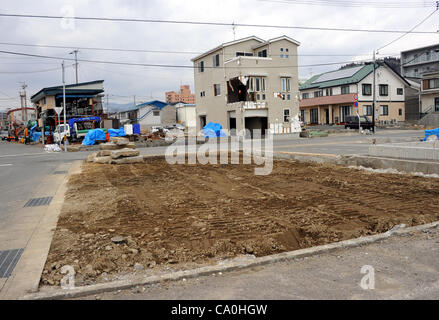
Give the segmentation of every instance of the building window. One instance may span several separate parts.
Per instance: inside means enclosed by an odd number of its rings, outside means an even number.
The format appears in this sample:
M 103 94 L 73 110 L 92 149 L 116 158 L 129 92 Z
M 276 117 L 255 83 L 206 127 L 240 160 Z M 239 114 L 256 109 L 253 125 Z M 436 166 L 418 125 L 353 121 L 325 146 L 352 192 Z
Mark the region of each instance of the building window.
M 323 91 L 321 90 L 317 91 L 314 91 L 314 95 L 315 99 L 316 97 L 320 97 L 323 96 Z
M 221 93 L 220 88 L 220 84 L 214 84 L 214 96 L 220 96 Z
M 300 119 L 304 124 L 305 122 L 305 110 L 300 110 L 301 116 L 300 114 Z
M 368 96 L 372 95 L 372 85 L 370 84 L 362 84 L 362 94 Z
M 42 105 L 46 105 L 46 98 L 45 96 L 42 100 Z
M 326 91 L 326 96 L 332 96 L 333 94 L 333 88 L 327 88 Z
M 287 100 L 291 100 L 291 95 L 289 94 L 287 94 Z
M 352 106 L 341 106 L 340 109 L 340 122 L 342 122 L 342 123 L 346 121 L 346 117 L 352 114 Z
M 205 91 L 201 91 L 200 93 L 200 97 L 205 97 Z
M 399 110 L 398 108 L 398 112 L 399 116 L 402 116 L 402 109 L 400 108 Z
M 350 90 L 349 85 L 343 85 L 345 86 L 341 86 L 341 94 L 349 94 L 350 92 Z
M 372 105 L 364 105 L 363 108 L 363 115 L 368 116 L 372 116 Z
M 153 116 L 160 116 L 160 111 L 153 111 Z
M 264 94 L 262 94 L 262 100 L 266 100 L 266 95 Z
M 382 85 L 379 85 L 379 92 L 380 96 L 388 96 L 388 85 L 384 84 L 380 84 Z
M 236 52 L 236 55 L 237 57 L 242 56 L 253 56 L 253 53 L 241 52 Z
M 403 95 L 403 88 L 397 88 L 397 95 Z
M 281 79 L 282 91 L 285 92 L 290 92 L 290 78 L 286 77 L 282 77 Z
M 200 61 L 198 64 L 198 72 L 204 72 L 204 61 Z
M 218 54 L 214 56 L 213 57 L 213 67 L 218 67 L 220 65 L 219 54 Z
M 388 106 L 389 105 L 381 105 L 380 108 L 380 115 L 384 116 L 388 116 L 389 115 Z
M 289 122 L 290 118 L 290 109 L 284 109 L 284 122 Z
M 258 52 L 258 57 L 267 57 L 267 50 L 265 49 L 263 50 Z
M 309 99 L 309 93 L 303 93 L 302 95 L 302 99 Z

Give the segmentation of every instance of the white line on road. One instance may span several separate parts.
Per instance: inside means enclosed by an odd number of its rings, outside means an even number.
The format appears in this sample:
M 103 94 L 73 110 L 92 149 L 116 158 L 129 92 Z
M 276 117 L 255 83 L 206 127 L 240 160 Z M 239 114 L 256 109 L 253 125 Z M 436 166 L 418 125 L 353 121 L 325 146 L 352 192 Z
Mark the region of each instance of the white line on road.
M 0 155 L 0 158 L 9 157 L 13 157 L 26 156 L 41 155 L 45 155 L 49 153 L 46 152 L 42 152 L 44 153 L 38 153 L 24 154 L 20 154 L 4 155 Z
M 14 164 L 0 164 L 0 167 L 7 166 L 11 166 Z

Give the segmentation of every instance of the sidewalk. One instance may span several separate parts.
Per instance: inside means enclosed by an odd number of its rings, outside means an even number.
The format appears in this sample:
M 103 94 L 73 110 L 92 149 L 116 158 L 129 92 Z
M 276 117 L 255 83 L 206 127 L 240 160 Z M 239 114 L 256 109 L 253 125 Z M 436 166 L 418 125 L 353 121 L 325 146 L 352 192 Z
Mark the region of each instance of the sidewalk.
M 35 191 L 29 201 L 23 203 L 23 207 L 9 215 L 0 224 L 0 299 L 15 299 L 26 294 L 37 290 L 42 272 L 50 246 L 54 229 L 55 229 L 61 207 L 63 202 L 69 168 L 71 172 L 78 169 L 80 163 L 78 162 L 74 165 L 66 163 L 57 166 L 54 174 L 45 176 L 39 185 L 35 186 Z
M 402 236 L 393 236 L 385 240 L 360 247 L 343 249 L 302 259 L 239 271 L 191 279 L 136 288 L 129 290 L 111 292 L 88 296 L 81 299 L 182 299 L 186 300 L 199 299 L 357 299 L 439 299 L 439 228 Z M 360 287 L 361 280 L 365 275 L 360 272 L 363 265 L 371 265 L 375 271 L 375 290 L 365 290 Z

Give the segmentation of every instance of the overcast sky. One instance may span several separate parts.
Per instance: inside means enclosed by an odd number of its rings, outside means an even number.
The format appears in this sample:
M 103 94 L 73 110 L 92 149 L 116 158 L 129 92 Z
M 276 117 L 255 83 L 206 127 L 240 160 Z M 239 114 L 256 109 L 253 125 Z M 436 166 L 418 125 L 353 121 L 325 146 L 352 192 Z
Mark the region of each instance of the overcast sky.
M 49 1 L 1 0 L 0 13 L 62 15 L 72 9 L 75 16 L 113 17 L 218 22 L 348 28 L 407 30 L 411 28 L 433 11 L 435 7 L 412 9 L 396 9 L 320 6 L 292 4 L 254 0 L 200 0 L 192 1 L 170 0 L 101 0 Z M 137 49 L 204 52 L 224 42 L 233 40 L 234 35 L 231 27 L 119 22 L 75 21 L 74 29 L 67 28 L 58 20 L 0 17 L 0 42 L 71 46 L 73 50 L 77 46 Z M 146 101 L 151 98 L 164 100 L 164 91 L 177 90 L 180 84 L 190 84 L 193 91 L 193 71 L 189 69 L 172 69 L 80 63 L 79 68 L 79 82 L 103 79 L 106 93 L 113 95 L 111 100 L 120 103 L 126 103 L 134 100 L 130 96 L 137 95 L 137 101 Z M 346 61 L 370 57 L 361 55 L 366 54 L 396 38 L 399 34 L 388 34 L 238 27 L 236 31 L 236 39 L 252 35 L 265 39 L 273 38 L 284 34 L 301 42 L 298 54 L 353 54 L 353 57 L 299 57 L 299 65 Z M 14 73 L 46 70 L 60 67 L 60 61 L 47 59 L 20 57 L 0 54 L 0 108 L 19 106 L 19 100 L 5 100 L 17 97 L 21 81 L 26 81 L 28 97 L 43 87 L 61 85 L 61 70 L 33 73 Z M 147 63 L 189 65 L 195 54 L 168 54 L 95 51 L 81 50 L 78 58 L 88 59 Z M 386 48 L 380 53 L 397 54 L 403 50 L 439 43 L 439 35 L 424 35 L 415 34 L 407 36 Z M 0 50 L 73 58 L 66 49 L 21 47 L 21 46 L 0 45 Z M 299 68 L 300 77 L 304 79 L 314 74 L 334 69 L 338 66 Z M 439 29 L 439 12 L 415 30 L 435 31 Z M 66 77 L 68 83 L 74 83 L 74 70 L 69 60 Z

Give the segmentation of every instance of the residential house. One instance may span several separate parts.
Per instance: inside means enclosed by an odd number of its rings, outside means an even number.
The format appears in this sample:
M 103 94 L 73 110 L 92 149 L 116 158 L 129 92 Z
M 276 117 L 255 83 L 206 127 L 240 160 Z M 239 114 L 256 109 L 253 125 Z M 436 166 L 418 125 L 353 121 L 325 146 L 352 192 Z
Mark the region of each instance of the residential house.
M 137 123 L 139 123 L 142 129 L 150 128 L 154 126 L 164 126 L 173 125 L 177 123 L 176 116 L 176 110 L 175 105 L 165 103 L 165 102 L 156 100 L 144 103 L 137 105 Z
M 246 38 L 224 43 L 192 59 L 194 66 L 195 91 L 197 96 L 196 110 L 197 116 L 197 130 L 201 130 L 209 121 L 221 124 L 224 129 L 240 131 L 245 128 L 250 130 L 259 129 L 264 133 L 269 127 L 274 134 L 291 133 L 293 127 L 290 119 L 299 112 L 298 99 L 298 83 L 297 50 L 299 42 L 286 36 L 283 36 L 266 41 L 255 36 L 251 36 Z
M 117 113 L 113 115 L 114 118 L 119 119 L 121 124 L 140 124 L 141 129 L 148 129 L 154 126 L 162 126 L 173 125 L 177 123 L 176 116 L 176 109 L 175 104 L 168 104 L 161 101 L 155 100 L 153 101 L 147 102 L 136 105 L 136 106 Z
M 65 85 L 66 103 L 66 117 L 67 119 L 79 117 L 94 116 L 106 117 L 103 111 L 102 99 L 104 90 L 103 85 L 104 80 L 98 80 L 96 81 L 86 82 L 75 84 Z M 62 107 L 63 99 L 63 86 L 55 86 L 51 87 L 43 88 L 31 97 L 31 102 L 35 105 L 37 121 L 40 127 L 44 125 L 50 127 L 53 131 L 58 123 L 58 116 L 55 111 L 55 107 Z
M 429 127 L 439 127 L 439 71 L 435 71 L 437 72 L 424 73 L 422 77 L 421 89 L 420 100 L 420 110 L 421 118 L 420 123 L 425 125 Z
M 195 94 L 191 93 L 190 86 L 188 85 L 182 85 L 179 92 L 172 91 L 168 92 L 165 93 L 166 101 L 168 103 L 176 103 L 181 102 L 189 104 L 195 104 Z
M 301 120 L 308 124 L 341 124 L 345 122 L 346 116 L 359 114 L 371 117 L 373 112 L 373 64 L 363 64 L 321 74 L 312 77 L 300 87 L 301 102 L 300 100 Z M 377 121 L 384 123 L 405 121 L 405 99 L 404 92 L 409 83 L 385 63 L 376 64 L 376 107 Z M 358 108 L 354 106 L 356 96 L 358 100 Z

